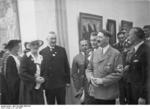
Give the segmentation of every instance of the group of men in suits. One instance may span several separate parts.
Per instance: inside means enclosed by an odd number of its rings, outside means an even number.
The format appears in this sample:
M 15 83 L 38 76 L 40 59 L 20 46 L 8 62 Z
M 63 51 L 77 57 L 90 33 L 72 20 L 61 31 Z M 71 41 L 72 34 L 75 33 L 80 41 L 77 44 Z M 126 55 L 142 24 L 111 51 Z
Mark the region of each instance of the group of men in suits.
M 72 75 L 75 87 L 77 94 L 81 94 L 80 99 L 82 103 L 87 104 L 115 104 L 118 97 L 120 104 L 148 104 L 148 81 L 150 78 L 148 78 L 149 66 L 149 48 L 148 44 L 144 41 L 145 37 L 145 33 L 140 27 L 134 27 L 129 31 L 128 35 L 123 31 L 121 31 L 117 34 L 119 42 L 112 46 L 109 43 L 111 35 L 107 30 L 103 30 L 95 34 L 95 48 L 90 49 L 92 50 L 87 49 L 88 42 L 84 39 L 80 41 L 80 53 L 75 56 L 73 61 L 72 70 Z M 90 37 L 91 46 L 92 44 L 93 32 Z M 84 100 L 83 98 L 84 95 Z
M 109 43 L 112 36 L 108 31 L 102 30 L 97 33 L 93 31 L 90 36 L 90 49 L 88 41 L 84 39 L 80 41 L 80 53 L 75 56 L 73 60 L 71 78 L 72 76 L 74 86 L 76 91 L 75 96 L 80 102 L 82 104 L 115 104 L 118 96 L 121 104 L 149 104 L 148 93 L 148 89 L 149 73 L 148 75 L 149 69 L 149 49 L 148 42 L 144 42 L 145 35 L 144 31 L 138 27 L 133 27 L 129 32 L 128 37 L 124 35 L 127 34 L 122 31 L 118 33 L 118 37 L 119 43 L 117 43 L 113 46 Z M 59 104 L 65 104 L 66 91 L 66 87 L 70 86 L 70 70 L 66 52 L 64 48 L 56 45 L 57 37 L 55 32 L 49 32 L 47 39 L 48 43 L 48 46 L 41 50 L 40 53 L 43 57 L 43 60 L 41 64 L 41 75 L 45 81 L 43 85 L 47 99 L 47 104 L 55 104 L 55 100 Z

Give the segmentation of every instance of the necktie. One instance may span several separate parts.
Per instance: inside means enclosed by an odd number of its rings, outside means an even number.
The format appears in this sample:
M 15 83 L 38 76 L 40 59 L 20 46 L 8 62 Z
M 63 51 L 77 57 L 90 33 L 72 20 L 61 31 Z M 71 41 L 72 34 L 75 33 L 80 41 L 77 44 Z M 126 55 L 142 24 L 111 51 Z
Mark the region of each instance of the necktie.
M 135 48 L 133 48 L 128 52 L 127 57 L 127 62 L 131 62 L 131 59 L 135 53 Z
M 102 47 L 101 51 L 102 49 L 102 56 L 104 53 L 104 51 Z

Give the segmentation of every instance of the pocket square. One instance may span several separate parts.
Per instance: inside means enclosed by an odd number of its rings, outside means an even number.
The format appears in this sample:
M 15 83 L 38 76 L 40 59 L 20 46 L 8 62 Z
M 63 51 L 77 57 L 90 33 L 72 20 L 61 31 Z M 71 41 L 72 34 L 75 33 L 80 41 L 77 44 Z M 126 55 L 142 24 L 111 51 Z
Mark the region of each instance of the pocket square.
M 140 61 L 136 59 L 134 60 L 132 61 L 134 62 L 138 62 Z

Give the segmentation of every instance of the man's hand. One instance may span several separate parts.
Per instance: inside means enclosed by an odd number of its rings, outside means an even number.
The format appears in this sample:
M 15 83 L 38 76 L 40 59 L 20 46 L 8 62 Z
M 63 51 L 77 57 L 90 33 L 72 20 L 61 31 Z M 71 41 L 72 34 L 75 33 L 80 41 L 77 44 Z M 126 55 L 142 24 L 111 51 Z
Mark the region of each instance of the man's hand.
M 98 87 L 98 84 L 94 81 L 96 81 L 96 78 L 92 77 L 91 78 L 91 82 L 93 86 Z
M 116 72 L 121 73 L 122 73 L 124 69 L 123 70 L 123 65 L 119 64 L 115 70 Z
M 146 100 L 143 98 L 139 98 L 138 100 L 138 104 L 146 104 Z
M 94 83 L 98 85 L 99 85 L 103 84 L 103 80 L 100 78 L 93 78 Z

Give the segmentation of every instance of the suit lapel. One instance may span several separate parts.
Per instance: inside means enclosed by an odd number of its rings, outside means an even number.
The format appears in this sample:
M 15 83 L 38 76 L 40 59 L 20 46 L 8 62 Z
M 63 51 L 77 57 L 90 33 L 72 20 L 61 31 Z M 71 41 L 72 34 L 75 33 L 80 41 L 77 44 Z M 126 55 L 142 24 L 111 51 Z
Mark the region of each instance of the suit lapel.
M 110 46 L 104 55 L 101 54 L 98 59 L 98 62 L 102 62 L 103 61 L 109 57 L 110 57 L 111 53 L 111 49 L 112 50 Z
M 141 52 L 142 53 L 144 46 L 144 42 L 138 49 L 131 59 L 132 60 L 133 60 L 139 56 L 140 56 Z

